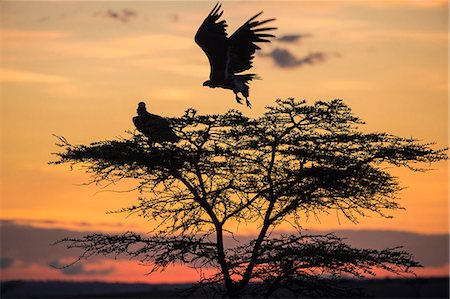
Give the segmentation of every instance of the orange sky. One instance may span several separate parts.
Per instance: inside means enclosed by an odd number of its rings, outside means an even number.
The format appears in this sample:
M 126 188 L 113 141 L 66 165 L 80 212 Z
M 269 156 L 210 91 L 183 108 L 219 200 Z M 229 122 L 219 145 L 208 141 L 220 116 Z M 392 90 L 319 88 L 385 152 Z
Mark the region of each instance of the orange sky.
M 381 131 L 437 143 L 436 148 L 447 147 L 448 140 L 448 1 L 360 1 L 232 1 L 223 3 L 224 15 L 230 33 L 256 12 L 264 10 L 264 18 L 276 17 L 277 35 L 310 34 L 297 43 L 274 42 L 263 46 L 262 53 L 269 54 L 274 48 L 283 48 L 300 58 L 314 52 L 322 52 L 326 57 L 321 63 L 280 69 L 270 57 L 256 56 L 253 70 L 264 80 L 252 82 L 250 92 L 253 110 L 237 105 L 230 91 L 203 87 L 202 82 L 208 79 L 209 69 L 207 58 L 193 40 L 196 29 L 213 6 L 213 2 L 157 2 L 151 1 L 129 2 L 57 2 L 1 1 L 1 70 L 1 218 L 54 220 L 60 223 L 86 222 L 97 225 L 98 229 L 121 222 L 124 228 L 145 229 L 145 223 L 133 217 L 125 219 L 125 215 L 105 215 L 107 211 L 130 205 L 138 194 L 111 192 L 130 188 L 129 182 L 100 191 L 98 186 L 79 186 L 89 180 L 81 171 L 70 171 L 67 166 L 48 166 L 52 152 L 58 151 L 53 134 L 64 135 L 71 143 L 84 143 L 126 135 L 123 131 L 133 129 L 131 118 L 135 114 L 137 102 L 146 100 L 151 112 L 166 116 L 178 116 L 191 106 L 203 113 L 222 113 L 231 108 L 240 110 L 249 116 L 260 116 L 266 105 L 273 105 L 275 99 L 291 97 L 313 101 L 341 98 L 367 123 L 363 128 L 367 131 Z M 448 233 L 448 167 L 446 161 L 432 165 L 433 171 L 420 173 L 392 169 L 406 189 L 401 193 L 401 205 L 407 209 L 391 213 L 395 219 L 365 218 L 356 225 L 334 215 L 323 216 L 320 223 L 313 219 L 306 221 L 305 227 L 325 229 L 389 229 L 428 233 Z M 126 21 L 108 17 L 108 11 L 122 12 L 124 8 L 136 13 Z M 252 228 L 241 227 L 239 233 L 251 234 Z

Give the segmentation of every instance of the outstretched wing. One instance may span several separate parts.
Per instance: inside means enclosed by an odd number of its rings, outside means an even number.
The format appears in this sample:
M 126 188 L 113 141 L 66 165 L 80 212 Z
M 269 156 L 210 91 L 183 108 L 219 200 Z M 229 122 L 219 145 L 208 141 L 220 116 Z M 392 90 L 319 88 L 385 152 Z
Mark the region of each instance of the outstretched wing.
M 252 66 L 252 60 L 253 60 L 255 51 L 260 48 L 256 43 L 263 42 L 270 42 L 269 38 L 276 36 L 267 33 L 278 28 L 274 27 L 258 27 L 262 25 L 275 20 L 275 18 L 259 21 L 255 21 L 256 18 L 262 14 L 262 11 L 251 18 L 238 29 L 233 34 L 229 39 L 231 65 L 235 74 L 250 69 Z
M 224 72 L 226 65 L 227 37 L 226 28 L 227 26 L 226 21 L 222 20 L 218 22 L 218 20 L 222 15 L 224 11 L 220 11 L 221 5 L 217 3 L 199 28 L 195 36 L 195 42 L 200 46 L 207 56 L 209 60 L 211 69 L 211 80 L 214 74 L 220 74 Z

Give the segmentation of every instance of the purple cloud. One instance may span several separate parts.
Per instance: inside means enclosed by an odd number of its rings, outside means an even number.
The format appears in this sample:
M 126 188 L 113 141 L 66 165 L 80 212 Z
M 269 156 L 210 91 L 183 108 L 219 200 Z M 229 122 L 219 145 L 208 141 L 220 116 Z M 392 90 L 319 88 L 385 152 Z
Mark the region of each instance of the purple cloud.
M 51 228 L 39 228 L 15 223 L 11 221 L 0 220 L 0 225 L 2 233 L 0 241 L 2 257 L 7 258 L 6 263 L 11 266 L 12 260 L 28 263 L 36 263 L 48 265 L 49 261 L 58 262 L 53 266 L 63 264 L 59 261 L 74 259 L 78 257 L 81 252 L 74 249 L 69 250 L 62 244 L 52 246 L 50 245 L 56 241 L 65 237 L 78 238 L 88 234 L 96 233 L 93 231 L 87 231 L 81 232 L 64 229 Z M 404 246 L 406 250 L 412 253 L 423 266 L 434 267 L 442 266 L 449 263 L 449 234 L 429 235 L 396 231 L 368 231 L 364 230 L 346 231 L 334 231 L 338 236 L 347 237 L 346 242 L 355 247 L 381 249 L 399 246 Z M 237 245 L 232 237 L 225 239 L 226 246 L 233 246 Z M 239 237 L 241 244 L 250 241 L 250 237 Z M 94 271 L 83 267 L 71 271 Z M 111 271 L 111 269 L 94 269 L 97 271 Z M 108 258 L 109 257 L 95 257 L 96 260 Z M 126 258 L 128 257 L 119 256 L 115 258 Z M 32 249 L 29 244 L 33 244 Z M 308 233 L 317 233 L 311 231 Z
M 289 34 L 281 36 L 276 38 L 276 41 L 286 43 L 296 43 L 303 39 L 308 37 L 312 37 L 312 34 L 307 33 L 305 34 Z
M 81 262 L 68 266 L 67 264 L 63 263 L 58 260 L 55 260 L 49 263 L 50 267 L 59 269 L 62 274 L 67 275 L 107 275 L 112 273 L 115 271 L 114 267 L 111 267 L 99 269 L 86 269 L 84 264 Z
M 292 68 L 299 67 L 305 65 L 314 65 L 323 62 L 327 58 L 324 52 L 312 52 L 306 56 L 298 58 L 288 50 L 280 48 L 274 48 L 270 53 L 266 54 L 260 54 L 260 56 L 272 58 L 276 65 L 281 68 Z
M 5 257 L 1 257 L 0 260 L 0 269 L 5 269 L 9 268 L 14 265 L 15 260 L 13 258 Z
M 119 21 L 123 23 L 128 23 L 129 21 L 138 17 L 138 13 L 136 11 L 128 9 L 124 9 L 117 11 L 110 9 L 109 9 L 105 12 L 100 13 L 98 12 L 94 13 L 94 16 L 103 17 L 103 18 L 107 18 Z

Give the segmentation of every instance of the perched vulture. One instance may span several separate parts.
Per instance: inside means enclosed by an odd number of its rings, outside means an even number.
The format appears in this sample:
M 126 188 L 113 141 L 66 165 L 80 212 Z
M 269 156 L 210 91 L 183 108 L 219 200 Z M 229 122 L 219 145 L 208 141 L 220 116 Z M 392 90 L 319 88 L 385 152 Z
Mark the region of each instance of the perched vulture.
M 261 27 L 259 26 L 272 21 L 276 19 L 269 19 L 261 21 L 254 20 L 263 13 L 261 12 L 252 17 L 238 29 L 228 38 L 226 31 L 227 24 L 225 20 L 218 21 L 222 15 L 221 4 L 217 3 L 199 28 L 195 36 L 195 41 L 207 55 L 210 65 L 210 80 L 205 81 L 202 85 L 212 88 L 218 87 L 232 90 L 235 94 L 237 102 L 241 104 L 243 100 L 237 95 L 240 93 L 245 97 L 246 105 L 251 108 L 251 104 L 248 99 L 249 95 L 249 81 L 257 78 L 257 74 L 239 74 L 252 68 L 252 61 L 254 57 L 255 51 L 261 49 L 256 43 L 265 42 L 270 42 L 269 38 L 276 36 L 266 33 L 277 28 L 273 27 Z
M 159 143 L 167 141 L 168 142 L 179 142 L 179 137 L 174 133 L 166 119 L 160 116 L 147 112 L 146 108 L 146 104 L 143 102 L 139 102 L 137 110 L 137 116 L 133 117 L 133 122 L 137 130 L 147 137 L 148 137 L 151 143 Z

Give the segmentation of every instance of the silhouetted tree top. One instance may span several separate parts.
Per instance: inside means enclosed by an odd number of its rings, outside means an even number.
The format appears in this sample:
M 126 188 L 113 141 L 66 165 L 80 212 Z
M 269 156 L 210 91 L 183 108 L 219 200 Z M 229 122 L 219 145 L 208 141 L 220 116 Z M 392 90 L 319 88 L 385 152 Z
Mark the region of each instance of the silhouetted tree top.
M 272 107 L 260 118 L 250 119 L 233 110 L 221 115 L 199 115 L 190 108 L 183 117 L 168 120 L 181 140 L 178 144 L 164 143 L 151 147 L 143 135 L 135 135 L 119 140 L 97 142 L 90 145 L 71 145 L 64 140 L 65 151 L 57 154 L 60 160 L 53 163 L 84 163 L 93 176 L 95 182 L 119 180 L 123 178 L 140 178 L 139 189 L 154 193 L 157 197 L 172 197 L 177 203 L 185 201 L 201 209 L 191 197 L 204 198 L 212 209 L 217 209 L 220 221 L 232 219 L 240 221 L 253 221 L 256 215 L 245 213 L 243 207 L 256 206 L 265 209 L 266 204 L 273 197 L 278 198 L 272 213 L 273 221 L 282 220 L 285 216 L 309 211 L 314 212 L 326 209 L 338 209 L 353 221 L 357 219 L 353 216 L 367 210 L 381 213 L 385 209 L 398 208 L 397 203 L 393 201 L 399 188 L 395 179 L 384 170 L 383 163 L 407 167 L 413 170 L 424 170 L 420 162 L 435 162 L 446 158 L 445 149 L 434 151 L 429 144 L 419 144 L 416 139 L 398 137 L 384 133 L 363 133 L 357 130 L 363 122 L 352 114 L 349 108 L 340 100 L 328 102 L 318 102 L 310 106 L 290 99 L 284 101 L 278 100 L 276 106 Z M 169 184 L 177 184 L 176 193 Z M 232 193 L 242 199 L 231 198 Z
M 56 154 L 59 159 L 52 164 L 66 163 L 83 165 L 92 176 L 92 183 L 114 182 L 126 178 L 138 180 L 137 188 L 142 194 L 138 203 L 117 212 L 134 213 L 148 220 L 154 228 L 151 235 L 146 237 L 131 233 L 120 235 L 93 235 L 80 239 L 66 239 L 70 247 L 82 247 L 86 252 L 81 258 L 99 254 L 126 254 L 152 264 L 154 270 L 160 270 L 175 262 L 182 262 L 198 268 L 215 267 L 219 269 L 216 276 L 203 279 L 203 283 L 215 286 L 221 281 L 228 297 L 238 297 L 250 281 L 256 279 L 264 282 L 263 290 L 257 294 L 271 296 L 283 288 L 299 295 L 343 295 L 337 288 L 316 288 L 320 274 L 340 275 L 344 273 L 358 275 L 364 272 L 371 273 L 374 266 L 397 273 L 408 272 L 411 267 L 420 266 L 407 253 L 394 248 L 381 251 L 351 248 L 334 235 L 308 236 L 300 232 L 306 216 L 336 210 L 352 221 L 357 222 L 358 217 L 373 213 L 388 217 L 386 211 L 399 208 L 396 198 L 400 189 L 398 181 L 386 171 L 386 165 L 403 166 L 415 171 L 425 170 L 429 163 L 447 159 L 446 149 L 433 150 L 430 143 L 423 144 L 412 138 L 403 138 L 384 133 L 364 133 L 358 128 L 363 124 L 340 99 L 327 102 L 320 101 L 310 105 L 303 101 L 279 100 L 259 118 L 247 118 L 237 111 L 231 110 L 224 114 L 200 115 L 191 108 L 181 117 L 167 120 L 180 140 L 176 143 L 166 142 L 150 145 L 147 138 L 140 134 L 131 134 L 126 138 L 83 145 L 72 145 L 60 136 L 62 152 Z M 229 234 L 236 223 L 258 224 L 259 233 L 252 242 L 232 248 L 225 248 L 224 235 Z M 281 222 L 289 222 L 300 233 L 276 237 L 270 234 Z M 135 251 L 131 250 L 133 244 L 142 244 Z

